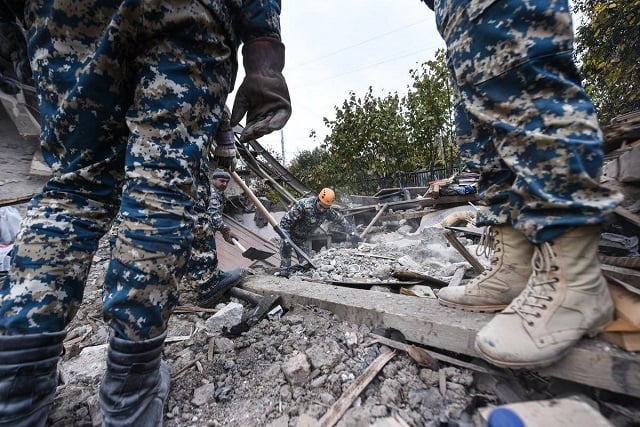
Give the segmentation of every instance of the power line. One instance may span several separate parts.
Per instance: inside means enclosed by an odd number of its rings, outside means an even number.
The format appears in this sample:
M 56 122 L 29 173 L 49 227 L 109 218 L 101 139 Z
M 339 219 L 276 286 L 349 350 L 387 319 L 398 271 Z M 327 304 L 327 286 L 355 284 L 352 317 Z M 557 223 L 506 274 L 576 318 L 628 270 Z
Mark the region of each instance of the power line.
M 307 84 L 304 84 L 304 87 L 312 86 L 312 85 L 341 77 L 350 74 L 360 71 L 368 69 L 387 63 L 391 62 L 425 51 L 435 49 L 432 47 L 427 47 L 418 50 L 407 53 L 406 54 L 390 58 L 371 64 L 361 67 L 344 72 L 324 79 L 316 80 Z
M 335 55 L 344 51 L 369 43 L 373 41 L 387 36 L 394 33 L 405 30 L 416 25 L 420 24 L 429 20 L 430 19 L 424 19 L 419 21 L 409 24 L 376 36 L 370 38 L 355 44 L 347 46 L 322 56 L 306 62 L 301 64 L 295 65 L 291 67 L 287 67 L 288 71 L 291 71 L 320 61 L 327 58 Z

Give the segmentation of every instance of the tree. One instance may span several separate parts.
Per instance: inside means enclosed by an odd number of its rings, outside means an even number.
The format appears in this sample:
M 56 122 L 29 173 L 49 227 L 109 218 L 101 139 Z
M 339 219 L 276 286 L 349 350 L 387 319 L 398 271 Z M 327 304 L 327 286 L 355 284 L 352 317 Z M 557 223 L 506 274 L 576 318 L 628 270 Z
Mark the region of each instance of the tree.
M 583 14 L 586 19 L 577 30 L 576 43 L 577 60 L 580 64 L 586 90 L 595 103 L 600 121 L 607 124 L 614 116 L 640 109 L 640 0 L 574 0 L 574 11 Z
M 354 184 L 373 178 L 378 179 L 389 175 L 410 165 L 410 161 L 407 157 L 406 146 L 407 133 L 403 118 L 401 101 L 397 93 L 388 95 L 383 98 L 373 96 L 373 90 L 370 86 L 363 98 L 358 98 L 354 92 L 349 92 L 349 98 L 343 102 L 342 108 L 335 107 L 336 116 L 334 120 L 323 119 L 332 133 L 325 138 L 324 146 L 337 166 L 336 176 L 338 184 L 349 189 L 355 189 Z
M 424 167 L 434 164 L 438 164 L 449 169 L 458 162 L 457 149 L 454 134 L 450 80 L 443 50 L 438 50 L 434 59 L 423 63 L 420 68 L 409 71 L 413 81 L 406 99 L 406 111 L 405 118 L 408 129 L 409 143 L 414 149 L 413 159 L 416 164 Z
M 323 147 L 317 147 L 310 151 L 306 150 L 299 152 L 289 165 L 289 171 L 308 186 L 315 191 L 319 191 L 320 189 L 328 186 L 331 187 L 336 187 L 335 175 L 332 171 L 334 168 L 328 152 Z
M 426 62 L 415 70 L 410 70 L 411 83 L 406 97 L 401 97 L 396 93 L 389 93 L 382 97 L 374 95 L 372 86 L 361 98 L 352 91 L 340 107 L 335 107 L 335 120 L 323 119 L 330 132 L 325 139 L 320 150 L 300 153 L 292 163 L 291 171 L 315 188 L 329 185 L 351 192 L 375 190 L 377 185 L 386 186 L 397 185 L 398 172 L 409 172 L 434 166 L 445 166 L 449 169 L 458 163 L 457 150 L 454 140 L 451 107 L 451 92 L 443 51 L 438 51 L 434 59 Z M 316 134 L 312 131 L 311 138 Z

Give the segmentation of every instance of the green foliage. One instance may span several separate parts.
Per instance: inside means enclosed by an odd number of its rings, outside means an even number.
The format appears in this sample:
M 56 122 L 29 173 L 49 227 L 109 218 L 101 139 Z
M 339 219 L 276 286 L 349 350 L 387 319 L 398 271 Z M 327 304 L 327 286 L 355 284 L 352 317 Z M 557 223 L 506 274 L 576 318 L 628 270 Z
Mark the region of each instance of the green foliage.
M 336 183 L 334 179 L 333 166 L 328 152 L 323 147 L 317 147 L 310 151 L 305 150 L 297 154 L 297 155 L 290 164 L 288 168 L 291 173 L 315 191 L 318 191 L 326 186 L 335 187 Z
M 581 66 L 581 72 L 585 81 L 585 88 L 593 100 L 597 108 L 600 121 L 604 124 L 617 115 L 640 109 L 640 0 L 574 0 L 574 11 L 583 14 L 585 18 L 584 23 L 577 30 L 576 56 Z
M 342 188 L 346 191 L 357 192 L 361 182 L 396 176 L 398 171 L 412 171 L 434 165 L 450 167 L 458 162 L 453 136 L 451 112 L 451 93 L 443 51 L 438 51 L 434 59 L 426 62 L 417 69 L 410 71 L 411 83 L 406 97 L 401 97 L 396 93 L 389 93 L 382 97 L 374 95 L 372 86 L 362 97 L 351 91 L 341 107 L 335 106 L 335 120 L 323 119 L 331 134 L 326 138 L 322 147 L 324 158 L 321 169 L 311 169 L 316 176 L 323 176 L 328 185 Z
M 423 63 L 419 69 L 409 71 L 414 83 L 405 100 L 406 106 L 405 118 L 408 128 L 408 142 L 414 149 L 412 157 L 414 163 L 420 167 L 429 167 L 432 162 L 436 165 L 443 167 L 449 167 L 458 163 L 457 148 L 455 141 L 452 111 L 451 90 L 448 71 L 445 60 L 444 51 L 439 50 L 434 59 Z
M 411 166 L 407 157 L 406 128 L 402 115 L 402 105 L 398 94 L 388 94 L 385 98 L 375 97 L 371 87 L 362 99 L 353 92 L 349 92 L 349 98 L 343 102 L 342 108 L 336 107 L 336 120 L 323 119 L 332 133 L 326 138 L 323 146 L 336 166 L 335 174 L 336 184 L 351 189 L 353 183 L 370 178 L 379 178 Z

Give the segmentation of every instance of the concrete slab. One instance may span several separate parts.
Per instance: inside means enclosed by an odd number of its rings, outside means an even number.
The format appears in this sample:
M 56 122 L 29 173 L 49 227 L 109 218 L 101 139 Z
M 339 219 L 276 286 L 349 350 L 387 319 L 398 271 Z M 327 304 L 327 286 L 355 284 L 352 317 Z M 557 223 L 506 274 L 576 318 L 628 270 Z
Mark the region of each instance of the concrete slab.
M 281 295 L 285 308 L 297 305 L 313 305 L 332 312 L 344 320 L 356 324 L 364 324 L 372 328 L 389 327 L 399 329 L 409 341 L 439 349 L 477 357 L 473 344 L 476 332 L 492 318 L 491 314 L 465 312 L 440 306 L 436 300 L 308 282 L 300 280 L 265 276 L 252 276 L 245 280 L 243 287 L 256 293 Z M 640 354 L 626 352 L 598 339 L 584 339 L 561 361 L 551 367 L 539 370 L 542 375 L 560 378 L 640 398 Z

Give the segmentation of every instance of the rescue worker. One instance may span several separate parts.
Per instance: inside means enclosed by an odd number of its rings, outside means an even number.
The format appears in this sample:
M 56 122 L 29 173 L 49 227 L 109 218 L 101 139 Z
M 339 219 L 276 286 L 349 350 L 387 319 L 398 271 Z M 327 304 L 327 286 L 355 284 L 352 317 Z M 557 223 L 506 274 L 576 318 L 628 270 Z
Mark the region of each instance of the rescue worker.
M 178 300 L 177 285 L 185 270 L 191 246 L 199 168 L 204 152 L 210 151 L 210 135 L 215 135 L 228 93 L 233 89 L 237 68 L 237 48 L 243 43 L 243 59 L 246 76 L 237 93 L 231 116 L 232 126 L 248 115 L 241 140 L 253 139 L 283 127 L 291 113 L 288 91 L 283 77 L 284 47 L 280 40 L 280 0 L 185 2 L 181 1 L 139 2 L 124 0 L 87 0 L 80 2 L 39 1 L 27 3 L 28 50 L 41 112 L 41 143 L 44 156 L 53 171 L 52 177 L 31 201 L 15 243 L 11 269 L 0 289 L 0 425 L 44 426 L 57 387 L 57 363 L 62 352 L 66 327 L 78 311 L 91 262 L 99 242 L 118 213 L 122 217 L 104 281 L 103 316 L 112 330 L 107 357 L 107 368 L 100 387 L 99 399 L 104 426 L 160 426 L 170 385 L 169 369 L 161 357 L 169 319 Z M 217 163 L 228 168 L 232 159 L 216 148 Z
M 310 254 L 310 248 L 307 242 L 312 233 L 325 221 L 333 222 L 343 226 L 348 234 L 352 234 L 354 230 L 351 224 L 347 222 L 343 215 L 332 208 L 335 200 L 335 194 L 333 190 L 329 188 L 323 188 L 317 196 L 304 199 L 297 201 L 291 208 L 282 218 L 279 224 L 280 228 L 287 234 L 296 245 L 306 253 Z M 279 276 L 288 278 L 292 272 L 291 265 L 292 247 L 284 241 L 281 241 L 280 250 L 281 263 L 280 266 Z
M 183 281 L 189 281 L 197 290 L 197 305 L 207 308 L 214 307 L 226 291 L 241 282 L 246 273 L 245 269 L 239 268 L 226 272 L 219 269 L 215 236 L 215 232 L 220 232 L 226 242 L 233 245 L 235 236 L 224 222 L 222 215 L 226 201 L 224 193 L 231 178 L 228 172 L 218 167 L 211 176 L 212 187 L 208 186 L 209 179 L 203 179 L 204 185 L 199 185 L 203 190 L 204 194 L 200 194 L 196 209 L 198 217 L 194 232 L 194 239 L 192 252 Z M 208 210 L 206 207 L 208 200 Z
M 597 255 L 600 228 L 606 213 L 614 209 L 622 197 L 599 183 L 603 158 L 602 136 L 593 104 L 580 84 L 580 78 L 572 58 L 573 29 L 567 0 L 435 0 L 436 24 L 447 45 L 447 60 L 454 88 L 456 129 L 461 154 L 472 171 L 482 173 L 477 189 L 487 205 L 478 212 L 477 224 L 489 227 L 485 241 L 492 254 L 491 268 L 465 286 L 442 289 L 438 295 L 440 303 L 457 308 L 478 311 L 501 311 L 476 335 L 475 348 L 482 357 L 495 365 L 512 368 L 534 368 L 549 365 L 561 359 L 583 335 L 599 332 L 613 317 L 613 306 Z M 422 0 L 433 8 L 434 0 Z

